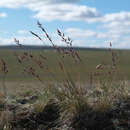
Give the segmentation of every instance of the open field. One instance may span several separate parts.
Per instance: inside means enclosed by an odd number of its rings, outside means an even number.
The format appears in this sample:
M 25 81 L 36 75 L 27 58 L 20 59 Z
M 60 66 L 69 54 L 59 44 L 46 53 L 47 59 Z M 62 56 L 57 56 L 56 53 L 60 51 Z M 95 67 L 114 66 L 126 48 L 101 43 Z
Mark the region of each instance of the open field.
M 22 65 L 19 63 L 16 57 L 13 50 L 1 50 L 0 53 L 0 57 L 4 59 L 7 63 L 8 71 L 9 71 L 6 77 L 6 80 L 13 81 L 35 80 L 35 78 L 29 75 L 25 74 L 23 74 L 23 68 L 29 67 L 32 66 L 36 69 L 37 73 L 39 74 L 43 81 L 60 80 L 64 79 L 64 76 L 62 71 L 61 71 L 57 61 L 58 57 L 55 51 L 45 51 L 44 52 L 39 50 L 35 51 L 29 51 L 35 58 L 40 60 L 43 62 L 39 57 L 40 54 L 47 57 L 49 59 L 48 60 L 45 64 L 48 66 L 49 70 L 49 71 L 45 69 L 40 69 L 39 66 L 32 62 L 31 60 L 27 59 L 26 59 Z M 85 50 L 87 51 L 79 51 L 79 54 L 83 62 L 77 63 L 76 64 L 72 58 L 68 56 L 64 58 L 65 68 L 71 75 L 73 78 L 74 79 L 80 79 L 81 81 L 85 81 L 89 80 L 89 74 L 92 72 L 96 72 L 96 66 L 101 63 L 106 64 L 112 64 L 111 57 L 111 53 L 108 51 L 89 51 Z M 118 73 L 117 78 L 122 79 L 130 80 L 130 71 L 129 67 L 130 63 L 129 54 L 130 56 L 130 51 L 128 50 L 119 50 L 117 51 L 118 57 L 117 65 L 118 71 Z M 24 52 L 22 51 L 15 51 L 19 54 L 21 54 Z M 2 75 L 1 74 L 0 79 L 2 79 Z

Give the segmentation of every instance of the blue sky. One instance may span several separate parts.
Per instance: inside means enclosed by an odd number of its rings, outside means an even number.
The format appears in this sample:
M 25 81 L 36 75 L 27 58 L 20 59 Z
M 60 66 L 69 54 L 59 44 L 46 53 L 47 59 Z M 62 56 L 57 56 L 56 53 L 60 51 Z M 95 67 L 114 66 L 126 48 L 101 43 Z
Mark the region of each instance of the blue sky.
M 112 42 L 114 48 L 130 48 L 130 9 L 129 4 L 130 6 L 130 0 L 1 0 L 0 3 L 0 45 L 13 45 L 15 44 L 13 40 L 15 36 L 15 38 L 19 39 L 22 44 L 37 45 L 49 45 L 49 43 L 45 37 L 37 27 L 37 19 L 41 22 L 52 38 L 57 45 L 66 45 L 61 42 L 59 38 L 56 34 L 56 29 L 59 28 L 64 32 L 66 36 L 70 36 L 73 41 L 73 46 L 92 47 L 108 47 L 110 42 Z M 44 39 L 44 43 L 42 43 L 37 39 L 30 34 L 29 31 L 33 31 L 39 34 Z

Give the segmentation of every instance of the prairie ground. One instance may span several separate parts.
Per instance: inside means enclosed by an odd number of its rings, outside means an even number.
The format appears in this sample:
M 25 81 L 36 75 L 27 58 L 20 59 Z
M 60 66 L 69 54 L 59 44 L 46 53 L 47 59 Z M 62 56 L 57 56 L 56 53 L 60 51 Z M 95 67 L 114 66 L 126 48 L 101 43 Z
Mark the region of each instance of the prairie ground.
M 41 60 L 39 57 L 40 53 L 41 54 L 49 59 L 48 60 L 45 64 L 48 66 L 49 70 L 49 71 L 45 69 L 40 69 L 35 63 L 31 61 L 26 59 L 22 65 L 19 63 L 16 57 L 15 55 L 14 57 L 14 52 L 15 52 L 19 55 L 23 53 L 24 51 L 1 50 L 0 53 L 0 57 L 4 59 L 7 63 L 8 71 L 9 71 L 6 77 L 6 80 L 9 81 L 27 81 L 34 80 L 36 79 L 32 76 L 25 74 L 23 74 L 23 69 L 30 66 L 34 67 L 36 71 L 40 76 L 42 80 L 47 81 L 55 81 L 53 80 L 59 81 L 57 80 L 61 81 L 64 79 L 64 75 L 62 71 L 61 71 L 57 61 L 58 57 L 57 53 L 54 51 L 28 51 L 38 59 Z M 71 75 L 73 79 L 80 79 L 80 81 L 88 81 L 90 77 L 89 74 L 96 71 L 96 66 L 99 64 L 106 64 L 111 65 L 112 63 L 111 54 L 110 52 L 105 50 L 106 51 L 79 51 L 79 54 L 82 60 L 83 61 L 79 63 L 75 63 L 73 59 L 71 57 L 67 56 L 64 58 L 65 64 L 64 63 L 65 68 Z M 117 63 L 118 73 L 116 76 L 117 79 L 123 79 L 130 80 L 130 70 L 129 68 L 130 62 L 129 58 L 130 52 L 129 50 L 118 50 L 117 52 L 118 58 Z M 0 78 L 2 81 L 2 71 L 1 74 Z

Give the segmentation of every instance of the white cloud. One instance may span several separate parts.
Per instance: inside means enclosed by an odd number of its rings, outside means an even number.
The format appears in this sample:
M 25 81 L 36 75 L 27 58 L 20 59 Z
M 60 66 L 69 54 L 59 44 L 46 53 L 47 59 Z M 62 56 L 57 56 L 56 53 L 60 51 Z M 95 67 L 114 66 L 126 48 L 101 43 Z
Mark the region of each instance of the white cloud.
M 83 5 L 79 5 L 75 3 L 81 0 L 28 0 L 30 1 L 24 0 L 2 0 L 4 1 L 0 1 L 0 7 L 14 8 L 18 8 L 22 7 L 27 8 L 35 12 L 35 13 L 34 17 L 43 20 L 55 20 L 72 21 L 84 21 L 88 22 L 95 21 L 95 20 L 100 18 L 101 17 L 100 13 L 95 9 L 97 8 L 91 8 L 87 6 Z
M 84 30 L 77 28 L 68 28 L 70 29 L 66 29 L 66 32 L 70 37 L 75 38 L 80 38 L 78 39 L 82 38 L 86 38 L 96 36 L 96 32 L 95 32 L 91 30 Z
M 73 42 L 73 46 L 91 47 L 109 47 L 109 43 L 112 42 L 113 46 L 113 48 L 129 48 L 130 46 L 130 37 L 127 36 L 123 37 L 116 37 L 116 33 L 115 35 L 110 35 L 109 36 L 110 32 L 105 32 L 105 33 L 93 31 L 94 30 L 87 30 L 75 28 L 65 29 L 66 36 L 70 36 L 74 41 Z M 19 39 L 21 44 L 24 45 L 41 45 L 45 46 L 47 45 L 51 45 L 47 38 L 43 39 L 43 42 L 42 42 L 36 38 L 37 37 L 31 36 L 17 35 L 16 38 Z M 15 45 L 14 40 L 13 38 L 0 38 L 0 45 Z M 51 36 L 54 42 L 54 44 L 62 46 L 64 45 L 65 46 L 66 44 L 62 42 L 54 35 Z M 83 33 L 84 35 L 81 34 Z M 89 33 L 91 34 L 88 34 Z
M 83 38 L 88 38 L 92 37 L 99 38 L 106 38 L 107 37 L 105 33 L 101 32 L 97 32 L 93 30 L 86 30 L 78 28 L 69 28 L 68 30 L 67 28 L 65 32 L 70 36 L 74 38 L 80 38 L 78 39 Z
M 12 39 L 10 38 L 1 38 L 0 36 L 0 46 L 5 45 L 11 45 Z
M 104 16 L 104 20 L 102 21 L 104 24 L 104 26 L 103 27 L 113 34 L 113 33 L 116 34 L 114 33 L 119 34 L 126 34 L 130 33 L 130 12 L 118 12 L 120 13 L 107 14 Z
M 15 8 L 27 8 L 35 12 L 34 17 L 43 20 L 55 20 L 72 21 L 76 21 L 95 22 L 103 22 L 103 23 L 119 21 L 130 21 L 130 12 L 121 12 L 113 13 L 102 15 L 96 8 L 92 8 L 85 5 L 81 5 L 77 4 L 75 4 L 81 0 L 27 0 L 1 0 L 0 3 L 0 7 Z
M 109 29 L 106 31 L 102 32 L 102 29 L 101 31 L 89 30 L 82 29 L 78 28 L 70 28 L 65 30 L 66 34 L 72 38 L 73 40 L 74 38 L 74 45 L 80 46 L 97 47 L 108 47 L 110 42 L 112 42 L 114 48 L 122 48 L 120 47 L 126 48 L 130 47 L 130 39 L 129 34 L 130 36 L 130 32 L 128 29 L 126 33 L 124 29 L 124 31 L 118 30 L 109 30 Z
M 119 22 L 123 21 L 121 22 L 126 21 L 130 21 L 130 12 L 118 12 L 120 13 L 116 13 L 106 14 L 104 17 L 103 22 L 108 22 L 121 21 Z
M 88 21 L 90 21 L 95 19 L 95 17 L 100 17 L 100 15 L 96 10 L 95 8 L 90 8 L 86 6 L 81 6 L 69 4 L 61 4 L 63 5 L 59 5 L 61 6 L 57 8 L 56 6 L 48 5 L 49 6 L 42 8 L 42 6 L 40 10 L 40 7 L 38 10 L 40 11 L 34 16 L 37 18 L 43 20 L 55 20 L 70 21 L 83 21 L 81 20 L 85 21 L 83 20 Z
M 36 38 L 32 36 L 16 36 L 16 40 L 17 38 L 20 42 L 20 44 L 25 45 L 43 45 L 44 46 L 49 44 L 48 42 L 47 44 L 47 40 L 45 40 L 42 42 L 40 41 Z M 0 46 L 5 45 L 16 45 L 15 41 L 14 43 L 14 38 L 4 38 L 0 37 Z
M 17 33 L 21 35 L 28 34 L 29 32 L 25 30 L 19 30 Z
M 7 17 L 7 14 L 3 12 L 4 13 L 0 13 L 0 17 L 2 18 Z
M 44 4 L 42 3 L 47 4 L 55 4 L 70 3 L 75 3 L 81 0 L 1 0 L 0 2 L 0 6 L 3 7 L 13 8 L 17 8 L 29 5 L 30 4 L 36 5 L 35 4 L 37 5 L 38 4 Z
M 43 3 L 37 3 L 37 6 L 33 4 L 26 5 L 29 6 L 27 7 L 34 11 L 38 11 L 37 12 L 34 16 L 34 17 L 42 20 L 46 20 L 50 21 L 54 20 L 71 21 L 82 21 L 82 20 L 87 22 L 92 21 L 93 21 L 98 18 L 102 16 L 100 14 L 96 9 L 97 8 L 92 8 L 82 5 L 78 5 L 69 3 L 55 4 L 46 4 L 46 5 Z
M 14 8 L 17 8 L 23 6 L 23 3 L 24 5 L 26 0 L 18 1 L 20 0 L 1 0 L 0 3 L 0 7 Z
M 107 14 L 103 17 L 105 18 L 100 21 L 103 24 L 102 28 L 100 24 L 100 28 L 104 29 L 105 31 L 106 29 L 106 35 L 107 35 L 109 40 L 113 42 L 114 46 L 119 48 L 123 47 L 124 48 L 129 48 L 130 46 L 130 12 L 120 12 L 116 13 Z
M 61 3 L 75 3 L 80 1 L 82 0 L 52 0 L 54 1 L 50 0 L 44 0 L 45 2 L 50 3 L 58 3 L 56 4 Z

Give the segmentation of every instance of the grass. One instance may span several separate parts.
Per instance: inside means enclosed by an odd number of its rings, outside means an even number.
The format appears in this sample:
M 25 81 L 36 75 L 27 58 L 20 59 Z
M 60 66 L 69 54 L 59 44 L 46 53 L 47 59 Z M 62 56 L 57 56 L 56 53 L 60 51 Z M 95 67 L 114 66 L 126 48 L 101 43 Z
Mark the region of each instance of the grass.
M 116 50 L 109 49 L 109 51 L 80 51 L 78 52 L 72 49 L 72 40 L 64 35 L 58 28 L 57 32 L 63 42 L 65 42 L 70 48 L 69 50 L 65 50 L 55 45 L 49 35 L 38 21 L 38 26 L 42 31 L 55 49 L 57 51 L 50 51 L 42 52 L 42 58 L 40 57 L 41 51 L 30 51 L 32 52 L 18 51 L 14 50 L 14 52 L 7 50 L 0 51 L 2 59 L 1 61 L 2 69 L 1 74 L 4 74 L 1 77 L 4 93 L 1 93 L 2 98 L 4 98 L 1 102 L 1 110 L 0 112 L 1 130 L 10 129 L 41 130 L 50 130 L 48 129 L 57 130 L 69 130 L 96 130 L 128 130 L 130 127 L 129 123 L 130 109 L 129 102 L 130 104 L 130 91 L 128 87 L 127 80 L 129 80 L 129 61 L 127 58 L 130 51 Z M 23 83 L 30 82 L 35 85 L 33 79 L 38 79 L 41 84 L 41 89 L 39 85 L 28 87 L 23 84 L 18 93 L 8 95 L 9 86 L 5 82 L 18 81 L 16 82 L 22 81 Z M 37 34 L 31 31 L 30 33 L 40 40 L 42 41 L 42 38 Z M 21 46 L 19 40 L 15 39 L 16 45 Z M 6 81 L 2 79 L 6 75 Z M 14 90 L 19 87 L 18 86 L 14 86 Z M 15 56 L 11 55 L 15 52 Z M 112 46 L 110 43 L 110 47 Z
M 68 70 L 71 74 L 71 76 L 75 79 L 80 78 L 81 81 L 88 81 L 89 79 L 88 73 L 96 71 L 96 65 L 100 64 L 101 63 L 109 64 L 111 61 L 111 57 L 109 52 L 103 51 L 79 51 L 79 55 L 82 57 L 83 61 L 83 63 L 75 65 L 75 64 L 70 57 L 67 57 L 64 59 L 65 63 L 66 70 Z M 16 59 L 16 58 L 11 50 L 1 50 L 0 53 L 0 57 L 3 57 L 7 62 L 9 72 L 6 78 L 7 81 L 23 81 L 34 80 L 34 78 L 33 76 L 23 75 L 23 67 L 19 65 L 19 64 Z M 48 66 L 49 68 L 55 76 L 56 78 L 54 79 L 50 73 L 47 72 L 49 71 L 41 71 L 37 65 L 33 66 L 37 69 L 38 69 L 38 72 L 41 76 L 43 80 L 53 80 L 51 81 L 58 80 L 63 80 L 64 76 L 59 68 L 56 60 L 57 56 L 56 52 L 48 51 L 47 51 L 43 53 L 48 57 Z M 117 75 L 118 80 L 119 79 L 123 79 L 125 77 L 126 80 L 130 80 L 130 71 L 129 66 L 130 62 L 128 56 L 130 53 L 130 51 L 126 50 L 120 50 L 119 52 L 118 50 L 119 57 L 118 66 L 120 75 Z M 41 51 L 32 51 L 32 54 L 37 57 L 41 54 Z M 29 62 L 25 62 L 25 64 L 32 64 L 32 62 L 30 60 Z M 77 74 L 80 77 L 76 77 Z M 21 53 L 23 52 L 18 52 L 18 54 Z M 1 80 L 1 76 L 0 78 Z

